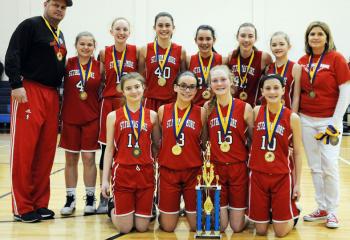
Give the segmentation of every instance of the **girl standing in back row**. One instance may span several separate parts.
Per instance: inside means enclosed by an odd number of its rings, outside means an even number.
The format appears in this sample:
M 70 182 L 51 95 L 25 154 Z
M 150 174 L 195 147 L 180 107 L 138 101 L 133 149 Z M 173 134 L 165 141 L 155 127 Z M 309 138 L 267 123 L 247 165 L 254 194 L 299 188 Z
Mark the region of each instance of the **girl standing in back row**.
M 186 52 L 181 46 L 171 42 L 171 39 L 175 29 L 173 17 L 168 12 L 161 12 L 156 15 L 153 29 L 156 31 L 156 36 L 153 42 L 149 43 L 141 49 L 139 61 L 139 72 L 145 76 L 146 80 L 145 98 L 144 103 L 147 108 L 157 111 L 160 106 L 175 101 L 175 95 L 173 85 L 176 77 L 179 72 L 186 69 Z

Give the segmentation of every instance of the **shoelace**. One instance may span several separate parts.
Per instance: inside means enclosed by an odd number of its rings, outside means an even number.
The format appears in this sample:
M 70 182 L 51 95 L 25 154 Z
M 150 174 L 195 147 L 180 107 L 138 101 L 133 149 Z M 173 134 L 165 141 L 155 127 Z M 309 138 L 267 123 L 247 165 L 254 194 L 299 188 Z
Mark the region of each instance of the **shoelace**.
M 72 203 L 75 199 L 74 196 L 66 196 L 66 203 L 64 207 L 70 207 Z

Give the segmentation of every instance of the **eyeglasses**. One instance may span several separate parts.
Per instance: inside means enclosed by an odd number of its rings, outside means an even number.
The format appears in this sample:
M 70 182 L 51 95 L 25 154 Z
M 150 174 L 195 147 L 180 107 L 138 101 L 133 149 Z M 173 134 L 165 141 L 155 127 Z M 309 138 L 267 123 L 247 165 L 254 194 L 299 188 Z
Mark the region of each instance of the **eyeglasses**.
M 182 84 L 175 84 L 181 89 L 179 90 L 186 91 L 188 89 L 190 91 L 195 91 L 193 90 L 197 89 L 197 85 L 193 84 L 192 85 Z

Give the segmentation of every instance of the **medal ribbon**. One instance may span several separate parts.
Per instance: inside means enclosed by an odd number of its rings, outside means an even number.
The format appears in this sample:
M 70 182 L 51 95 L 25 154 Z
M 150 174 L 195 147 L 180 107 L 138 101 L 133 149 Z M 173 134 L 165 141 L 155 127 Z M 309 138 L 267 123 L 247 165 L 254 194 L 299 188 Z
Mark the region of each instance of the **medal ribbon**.
M 127 46 L 124 50 L 121 57 L 120 62 L 121 62 L 119 65 L 118 61 L 116 48 L 114 45 L 112 54 L 113 62 L 114 70 L 115 70 L 117 77 L 117 81 L 115 82 L 119 83 L 122 76 L 124 67 L 126 51 L 127 51 Z
M 282 116 L 284 111 L 283 104 L 280 104 L 279 109 L 272 123 L 271 124 L 269 110 L 267 104 L 266 107 L 264 117 L 266 133 L 266 137 L 268 146 L 270 146 L 270 142 L 271 143 L 273 138 L 275 135 L 277 128 L 279 122 Z
M 173 127 L 174 135 L 176 139 L 176 143 L 178 139 L 183 130 L 184 127 L 187 120 L 188 119 L 192 109 L 192 104 L 191 104 L 187 107 L 185 112 L 182 118 L 181 117 L 181 121 L 179 121 L 178 114 L 178 109 L 177 104 L 175 101 L 174 107 L 173 114 L 172 112 L 173 122 Z
M 214 56 L 213 52 L 212 52 L 207 66 L 206 69 L 203 63 L 203 61 L 201 57 L 200 53 L 198 53 L 199 65 L 203 81 L 202 84 L 202 86 L 207 87 L 207 81 L 212 64 L 213 60 L 213 56 Z
M 126 118 L 130 125 L 132 129 L 133 136 L 135 137 L 135 146 L 139 145 L 138 144 L 139 137 L 143 126 L 144 126 L 144 117 L 145 113 L 144 108 L 143 108 L 141 103 L 140 102 L 139 116 L 137 130 L 135 128 L 133 124 L 133 123 L 130 111 L 126 103 L 125 106 L 124 104 L 123 110 L 125 118 Z
M 163 57 L 163 60 L 160 60 L 158 55 L 159 51 L 159 47 L 157 39 L 154 42 L 154 50 L 156 58 L 156 60 L 160 69 L 161 75 L 162 77 L 163 75 L 164 67 L 165 67 L 168 61 L 169 57 L 171 53 L 171 46 L 172 44 L 170 43 L 166 50 L 166 51 Z
M 340 133 L 333 125 L 328 125 L 327 130 L 326 128 L 325 133 L 321 132 L 317 133 L 314 137 L 315 139 L 320 141 L 323 140 L 324 144 L 329 144 L 330 140 L 328 139 L 331 137 L 337 137 L 341 134 Z
M 86 83 L 90 77 L 91 76 L 92 64 L 92 59 L 90 58 L 86 68 L 84 72 L 84 67 L 83 69 L 82 63 L 81 65 L 78 57 L 78 64 L 80 76 L 80 81 L 85 88 Z
M 216 106 L 217 115 L 220 117 L 218 118 L 221 131 L 224 136 L 224 140 L 225 139 L 229 129 L 232 116 L 234 107 L 234 102 L 232 98 L 231 99 L 229 103 L 227 113 L 226 112 L 226 116 L 224 119 L 221 109 L 220 105 L 217 101 L 217 108 Z
M 319 68 L 323 60 L 325 53 L 325 51 L 324 51 L 318 60 L 316 64 L 316 68 L 311 68 L 313 56 L 313 54 L 312 53 L 309 57 L 308 68 L 308 72 L 310 83 L 312 86 L 313 84 L 313 83 Z
M 57 34 L 53 31 L 51 26 L 45 17 L 43 15 L 42 19 L 43 18 L 48 29 L 49 29 L 53 36 L 57 44 L 58 50 L 60 47 L 59 38 L 60 34 L 60 30 L 61 29 L 57 28 Z
M 279 75 L 284 78 L 285 78 L 286 74 L 288 70 L 289 60 L 288 60 L 286 64 L 283 65 L 283 68 L 281 74 L 278 73 L 278 68 L 276 63 L 275 62 L 274 69 L 274 73 Z
M 237 63 L 238 73 L 240 81 L 240 86 L 241 88 L 245 88 L 247 83 L 247 75 L 250 69 L 252 62 L 254 58 L 255 52 L 253 51 L 250 58 L 249 63 L 247 67 L 247 70 L 242 80 L 242 75 L 241 71 L 242 69 L 240 57 L 240 55 L 238 55 Z

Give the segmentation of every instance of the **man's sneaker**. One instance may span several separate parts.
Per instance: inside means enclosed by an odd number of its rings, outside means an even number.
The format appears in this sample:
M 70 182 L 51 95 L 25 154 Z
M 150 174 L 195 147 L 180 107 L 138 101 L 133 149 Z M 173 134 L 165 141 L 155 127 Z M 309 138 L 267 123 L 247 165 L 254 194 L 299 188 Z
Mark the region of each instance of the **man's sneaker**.
M 339 227 L 339 223 L 337 217 L 332 213 L 328 214 L 327 217 L 326 226 L 329 228 L 337 228 Z
M 92 215 L 96 213 L 96 199 L 94 194 L 90 195 L 87 194 L 85 198 L 86 204 L 84 210 L 84 215 Z
M 47 208 L 40 208 L 36 210 L 37 214 L 39 214 L 40 215 L 42 220 L 54 219 L 54 217 L 55 213 L 51 210 Z
M 115 206 L 113 198 L 112 197 L 108 199 L 107 215 L 108 215 L 110 219 L 111 217 L 111 212 L 112 210 Z
M 100 201 L 98 207 L 96 211 L 97 214 L 103 214 L 107 213 L 108 207 L 108 198 L 104 198 L 101 192 L 100 194 Z
M 61 215 L 66 216 L 72 215 L 74 213 L 75 209 L 76 202 L 75 200 L 75 196 L 73 195 L 67 195 L 66 198 L 66 202 L 64 206 L 60 211 Z
M 16 221 L 20 221 L 26 223 L 31 223 L 40 222 L 42 218 L 41 215 L 34 211 L 31 211 L 33 212 L 29 212 L 21 215 L 14 215 L 15 222 Z
M 318 210 L 320 209 L 316 210 L 310 214 L 306 215 L 303 217 L 304 221 L 308 221 L 310 222 L 319 220 L 326 219 L 328 214 L 327 211 L 323 210 Z

